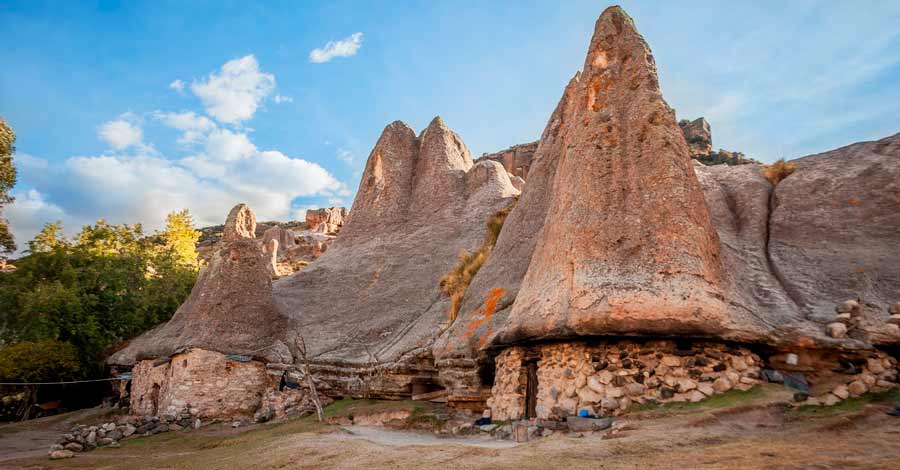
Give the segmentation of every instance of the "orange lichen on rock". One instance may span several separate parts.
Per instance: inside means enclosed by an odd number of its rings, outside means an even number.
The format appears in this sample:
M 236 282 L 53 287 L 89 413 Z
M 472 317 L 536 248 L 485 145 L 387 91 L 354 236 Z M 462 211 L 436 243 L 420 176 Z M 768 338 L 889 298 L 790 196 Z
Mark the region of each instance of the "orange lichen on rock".
M 496 310 L 497 304 L 506 292 L 504 288 L 494 288 L 489 293 L 485 301 L 483 310 L 481 311 L 481 315 L 474 318 L 468 326 L 464 335 L 465 338 L 471 338 L 479 328 L 490 320 Z M 479 340 L 480 345 L 484 345 L 490 332 L 490 328 Z

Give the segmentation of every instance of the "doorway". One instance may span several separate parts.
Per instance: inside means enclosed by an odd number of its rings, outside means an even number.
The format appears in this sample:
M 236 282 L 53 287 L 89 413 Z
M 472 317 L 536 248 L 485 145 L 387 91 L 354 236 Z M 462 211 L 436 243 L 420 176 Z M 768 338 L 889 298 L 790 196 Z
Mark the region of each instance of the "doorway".
M 536 412 L 538 385 L 538 378 L 537 371 L 538 367 L 537 360 L 530 360 L 525 363 L 526 369 L 526 382 L 525 405 L 525 419 L 537 418 Z

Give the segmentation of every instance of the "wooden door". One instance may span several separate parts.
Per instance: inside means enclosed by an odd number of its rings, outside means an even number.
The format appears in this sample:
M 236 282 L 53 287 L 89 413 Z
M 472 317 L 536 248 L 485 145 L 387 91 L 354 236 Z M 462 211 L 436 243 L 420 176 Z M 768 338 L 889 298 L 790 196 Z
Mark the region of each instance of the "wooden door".
M 525 418 L 535 418 L 536 416 L 537 393 L 538 389 L 537 362 L 535 361 L 529 361 L 526 365 L 526 373 L 527 377 L 526 388 L 526 400 Z

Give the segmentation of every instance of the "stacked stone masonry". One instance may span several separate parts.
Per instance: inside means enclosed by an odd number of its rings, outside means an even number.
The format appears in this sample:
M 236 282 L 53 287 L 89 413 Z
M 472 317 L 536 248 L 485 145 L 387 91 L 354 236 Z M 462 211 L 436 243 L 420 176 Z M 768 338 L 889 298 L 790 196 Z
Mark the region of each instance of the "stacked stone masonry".
M 252 416 L 260 407 L 264 393 L 270 385 L 265 365 L 259 361 L 238 362 L 220 353 L 198 349 L 194 349 L 184 353 L 174 355 L 169 362 L 149 360 L 140 361 L 134 368 L 131 395 L 132 412 L 139 415 L 150 416 L 176 415 L 187 408 L 194 411 L 193 415 L 202 418 L 215 418 L 241 416 Z
M 699 343 L 687 350 L 680 350 L 673 341 L 656 341 L 642 342 L 623 341 L 590 345 L 580 342 L 555 343 L 529 347 L 512 347 L 503 351 L 496 359 L 496 375 L 491 397 L 488 402 L 493 418 L 499 420 L 522 419 L 525 415 L 527 379 L 525 357 L 537 357 L 537 395 L 536 416 L 541 419 L 562 419 L 585 409 L 593 415 L 620 415 L 634 403 L 700 401 L 707 397 L 733 389 L 746 390 L 761 382 L 761 360 L 757 355 L 744 348 L 714 343 Z
M 860 369 L 859 373 L 850 376 L 834 387 L 832 391 L 812 397 L 805 401 L 803 405 L 821 405 L 832 406 L 850 397 L 856 397 L 869 392 L 882 392 L 899 386 L 900 373 L 898 373 L 898 363 L 896 359 L 882 352 L 873 352 Z

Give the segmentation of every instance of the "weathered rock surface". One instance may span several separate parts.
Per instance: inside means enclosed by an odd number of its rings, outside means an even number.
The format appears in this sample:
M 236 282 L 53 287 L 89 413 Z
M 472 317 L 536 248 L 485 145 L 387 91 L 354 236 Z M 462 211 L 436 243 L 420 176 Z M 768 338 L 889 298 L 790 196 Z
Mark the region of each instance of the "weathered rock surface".
M 484 154 L 475 161 L 477 162 L 487 160 L 497 161 L 502 164 L 504 168 L 511 176 L 527 179 L 532 163 L 533 158 L 540 142 L 538 141 L 528 143 L 515 145 L 499 152 Z
M 309 210 L 312 220 L 324 213 L 323 219 L 313 226 L 308 226 L 307 222 L 295 221 L 280 222 L 274 221 L 256 222 L 255 236 L 261 239 L 265 247 L 275 238 L 279 245 L 275 270 L 278 277 L 285 276 L 301 270 L 324 253 L 339 232 L 347 213 L 344 208 L 330 208 Z M 223 244 L 225 225 L 199 228 L 201 235 L 197 244 L 198 258 L 207 263 Z
M 387 126 L 369 158 L 353 207 L 338 238 L 323 256 L 301 272 L 275 282 L 274 293 L 282 313 L 296 319 L 316 366 L 324 374 L 336 374 L 344 368 L 376 368 L 390 363 L 401 382 L 391 383 L 384 373 L 374 373 L 368 384 L 354 373 L 338 379 L 360 392 L 368 386 L 395 393 L 408 393 L 409 379 L 434 373 L 429 347 L 448 317 L 449 301 L 439 290 L 439 279 L 455 265 L 460 250 L 474 250 L 482 241 L 484 223 L 489 216 L 508 205 L 517 192 L 500 164 L 488 161 L 474 165 L 461 139 L 437 117 L 420 136 L 400 121 Z
M 332 233 L 337 231 L 342 227 L 347 214 L 346 208 L 340 207 L 331 207 L 329 208 L 311 209 L 306 211 L 306 224 L 309 229 L 317 229 L 323 222 L 327 233 Z
M 693 157 L 710 154 L 713 149 L 711 132 L 709 123 L 705 118 L 701 117 L 692 121 L 686 120 L 682 120 L 678 123 L 682 130 L 686 141 L 688 145 L 690 154 Z
M 713 152 L 711 129 L 709 123 L 705 118 L 701 117 L 692 121 L 686 120 L 682 120 L 678 123 L 682 130 L 685 139 L 688 145 L 691 158 L 696 160 L 706 165 L 740 165 L 759 162 L 747 157 L 742 152 L 733 152 L 722 149 Z
M 434 356 L 443 383 L 455 393 L 462 394 L 476 392 L 480 386 L 479 368 L 491 368 L 492 364 L 483 362 L 488 358 L 481 350 L 490 335 L 498 330 L 504 323 L 529 265 L 537 239 L 536 235 L 542 226 L 546 216 L 559 154 L 566 145 L 558 130 L 569 118 L 574 101 L 574 92 L 578 83 L 578 74 L 565 89 L 562 99 L 549 120 L 534 158 L 530 178 L 514 209 L 508 216 L 491 254 L 467 289 L 457 320 L 437 340 L 434 347 Z
M 479 371 L 493 367 L 487 348 L 523 341 L 587 335 L 688 335 L 777 344 L 848 348 L 868 347 L 867 337 L 833 339 L 825 332 L 837 303 L 857 295 L 879 305 L 870 315 L 892 322 L 886 310 L 897 297 L 897 253 L 886 253 L 900 243 L 897 204 L 898 136 L 799 160 L 804 163 L 781 184 L 793 187 L 792 179 L 811 182 L 826 179 L 840 191 L 854 189 L 859 195 L 842 194 L 846 204 L 837 206 L 835 197 L 818 197 L 812 184 L 785 200 L 771 197 L 773 189 L 757 165 L 691 166 L 670 112 L 659 95 L 651 55 L 620 9 L 609 9 L 600 20 L 584 70 L 571 80 L 540 141 L 524 191 L 508 218 L 491 255 L 468 287 L 458 319 L 435 343 L 434 354 L 444 384 L 460 393 L 479 388 Z M 799 300 L 785 285 L 782 262 L 796 267 L 789 268 L 814 301 Z M 900 328 L 876 322 L 865 329 L 874 341 L 895 341 Z M 778 213 L 796 205 L 807 208 L 804 215 L 770 222 L 770 202 Z M 804 221 L 819 217 L 815 225 L 827 224 L 814 236 L 800 238 Z M 845 265 L 859 259 L 873 273 L 867 278 Z M 864 237 L 859 250 L 873 248 L 865 257 L 848 245 L 853 237 Z M 858 210 L 851 223 L 842 224 L 839 210 Z M 839 240 L 845 245 L 818 249 L 817 240 Z M 831 266 L 859 277 L 836 277 Z M 870 279 L 863 289 L 852 288 L 857 279 Z M 818 262 L 840 257 L 823 271 Z M 820 306 L 820 319 L 804 303 Z M 781 233 L 792 233 L 792 239 L 780 241 Z M 844 282 L 834 295 L 831 284 Z M 845 174 L 834 167 L 850 168 Z
M 582 74 L 576 84 L 567 117 L 557 132 L 567 145 L 557 157 L 559 161 L 547 213 L 529 267 L 506 323 L 495 337 L 494 344 L 507 344 L 525 340 L 600 334 L 648 334 L 722 336 L 738 339 L 757 338 L 761 332 L 752 325 L 737 324 L 727 313 L 719 284 L 721 276 L 719 245 L 682 133 L 659 91 L 654 60 L 644 39 L 638 34 L 631 19 L 618 6 L 606 9 L 597 22 Z
M 293 361 L 284 339 L 289 321 L 277 311 L 272 294 L 272 270 L 269 256 L 264 251 L 259 239 L 255 238 L 255 218 L 249 209 L 241 203 L 230 212 L 224 231 L 223 242 L 214 254 L 208 265 L 203 268 L 189 297 L 168 322 L 131 341 L 129 346 L 111 356 L 108 363 L 120 365 L 132 365 L 141 359 L 170 356 L 177 351 L 193 347 L 226 353 L 248 354 L 264 358 L 269 362 Z
M 824 321 L 834 315 L 835 307 L 846 299 L 862 299 L 865 327 L 877 342 L 900 340 L 879 334 L 889 315 L 890 306 L 900 298 L 900 133 L 877 141 L 859 143 L 831 151 L 794 160 L 798 168 L 776 187 L 770 225 L 770 253 L 776 272 L 788 296 L 810 320 Z

